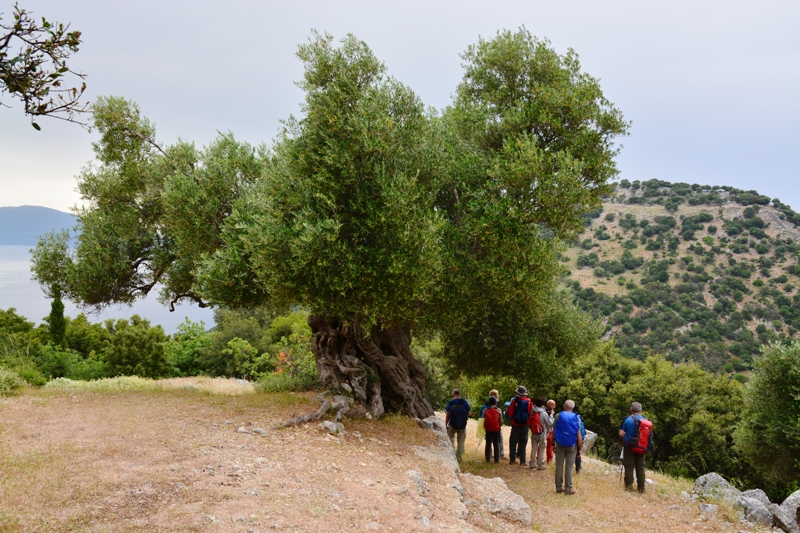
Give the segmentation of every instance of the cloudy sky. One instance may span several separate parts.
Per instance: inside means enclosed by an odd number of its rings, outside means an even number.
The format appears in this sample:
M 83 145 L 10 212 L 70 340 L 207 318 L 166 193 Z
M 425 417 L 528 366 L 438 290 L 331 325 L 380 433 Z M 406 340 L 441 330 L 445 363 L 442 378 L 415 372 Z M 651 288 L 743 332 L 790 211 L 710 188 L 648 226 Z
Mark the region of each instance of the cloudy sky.
M 160 140 L 168 143 L 180 138 L 206 144 L 220 131 L 231 131 L 239 138 L 255 144 L 272 140 L 283 118 L 297 111 L 302 95 L 293 83 L 301 77 L 301 65 L 294 55 L 297 44 L 307 40 L 313 27 L 340 37 L 349 32 L 366 41 L 396 78 L 413 88 L 429 106 L 446 107 L 461 76 L 460 52 L 480 37 L 491 37 L 500 29 L 525 26 L 536 36 L 548 38 L 559 52 L 575 48 L 586 71 L 600 79 L 603 90 L 633 124 L 619 159 L 621 178 L 645 180 L 653 178 L 754 189 L 800 208 L 800 2 L 674 1 L 667 2 L 615 1 L 355 1 L 142 1 L 20 0 L 20 4 L 36 15 L 63 22 L 83 32 L 83 46 L 70 65 L 88 74 L 88 96 L 118 95 L 133 99 L 157 126 Z M 35 132 L 17 104 L 3 97 L 13 108 L 0 108 L 0 205 L 40 205 L 65 210 L 78 202 L 74 177 L 92 157 L 91 142 L 96 138 L 79 127 L 54 120 L 40 120 L 43 131 Z M 13 1 L 0 0 L 0 10 L 9 15 Z

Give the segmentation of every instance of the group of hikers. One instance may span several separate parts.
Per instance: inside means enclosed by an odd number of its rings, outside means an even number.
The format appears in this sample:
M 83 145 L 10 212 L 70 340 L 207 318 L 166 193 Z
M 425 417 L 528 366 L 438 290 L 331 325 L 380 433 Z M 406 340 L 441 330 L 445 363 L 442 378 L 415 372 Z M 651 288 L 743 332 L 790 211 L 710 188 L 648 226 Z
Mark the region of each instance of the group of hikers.
M 488 399 L 481 409 L 478 417 L 482 422 L 486 440 L 484 452 L 486 463 L 493 458 L 495 463 L 506 458 L 504 447 L 502 428 L 505 422 L 511 427 L 508 458 L 510 464 L 529 465 L 531 469 L 546 470 L 546 464 L 555 460 L 555 476 L 556 492 L 570 495 L 576 493 L 573 484 L 573 469 L 579 473 L 581 469 L 581 451 L 586 434 L 585 423 L 574 400 L 566 400 L 561 411 L 557 413 L 555 400 L 540 398 L 532 401 L 525 386 L 519 386 L 514 397 L 505 403 L 505 411 L 501 411 L 499 394 L 497 390 L 490 391 Z M 624 466 L 624 482 L 627 490 L 632 490 L 635 472 L 638 492 L 645 493 L 645 455 L 652 446 L 652 423 L 642 415 L 642 405 L 638 402 L 633 402 L 630 409 L 630 415 L 623 420 L 618 433 L 623 440 L 622 462 Z M 445 407 L 447 432 L 459 462 L 463 459 L 467 424 L 472 413 L 468 401 L 461 397 L 459 389 L 454 389 L 450 400 Z M 526 463 L 529 433 L 532 441 L 530 459 Z

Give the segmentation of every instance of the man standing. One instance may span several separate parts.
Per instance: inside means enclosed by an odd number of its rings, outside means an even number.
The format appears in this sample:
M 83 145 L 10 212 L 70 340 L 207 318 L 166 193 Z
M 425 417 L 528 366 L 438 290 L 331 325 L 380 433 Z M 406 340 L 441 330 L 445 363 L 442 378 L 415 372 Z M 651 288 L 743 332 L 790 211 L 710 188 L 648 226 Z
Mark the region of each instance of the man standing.
M 552 422 L 544 407 L 546 402 L 541 397 L 535 400 L 530 419 L 530 425 L 532 437 L 532 449 L 530 457 L 530 469 L 537 468 L 541 470 L 546 469 L 545 464 L 545 453 L 547 445 L 547 438 L 551 431 Z M 538 424 L 535 422 L 538 414 Z
M 519 386 L 516 390 L 517 394 L 508 407 L 508 415 L 511 421 L 511 432 L 509 440 L 509 454 L 510 464 L 515 464 L 516 457 L 519 456 L 521 465 L 526 465 L 526 451 L 528 436 L 528 420 L 533 407 L 533 403 L 527 395 L 527 389 L 523 386 Z
M 547 461 L 549 464 L 553 459 L 553 425 L 554 421 L 555 413 L 556 402 L 551 399 L 547 401 L 546 407 L 546 411 L 550 419 L 550 430 L 547 436 L 547 448 L 546 446 Z
M 564 405 L 564 410 L 555 417 L 554 428 L 554 446 L 556 466 L 555 483 L 557 492 L 569 495 L 576 494 L 572 484 L 573 471 L 577 450 L 582 447 L 579 420 L 577 416 L 573 411 L 575 403 L 571 400 L 567 400 Z
M 504 444 L 502 430 L 501 430 L 498 438 L 499 438 L 498 444 L 499 446 L 500 456 L 501 460 L 506 458 L 504 450 Z M 499 391 L 494 389 L 489 392 L 489 399 L 493 397 L 496 399 L 496 403 L 499 409 L 500 404 Z M 489 400 L 482 406 L 480 411 L 479 418 L 484 418 L 484 414 L 486 410 L 489 406 Z M 502 421 L 502 415 L 501 417 L 501 423 Z
M 642 414 L 642 405 L 638 402 L 632 402 L 630 410 L 631 415 L 624 419 L 620 427 L 619 434 L 623 439 L 623 451 L 624 481 L 626 490 L 632 490 L 634 470 L 635 471 L 638 491 L 643 494 L 645 490 L 645 456 L 650 444 L 652 425 Z
M 448 436 L 452 445 L 454 446 L 457 460 L 461 461 L 463 457 L 465 445 L 467 421 L 471 413 L 469 404 L 466 400 L 461 398 L 460 392 L 457 388 L 452 391 L 452 398 L 447 404 L 445 408 L 446 414 L 446 424 Z M 457 436 L 457 448 L 454 442 Z

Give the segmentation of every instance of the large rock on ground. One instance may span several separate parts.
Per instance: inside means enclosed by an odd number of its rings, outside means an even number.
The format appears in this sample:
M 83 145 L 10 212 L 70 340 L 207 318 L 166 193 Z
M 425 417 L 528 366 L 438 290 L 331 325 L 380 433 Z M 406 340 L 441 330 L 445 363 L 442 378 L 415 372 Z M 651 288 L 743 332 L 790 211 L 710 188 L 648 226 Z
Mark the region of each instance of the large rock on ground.
M 460 468 L 456 458 L 454 449 L 447 435 L 447 431 L 443 420 L 436 416 L 431 416 L 417 421 L 420 427 L 432 430 L 437 435 L 438 446 L 432 447 L 413 446 L 415 453 L 422 458 L 439 462 L 454 470 L 455 475 L 460 473 Z
M 743 510 L 744 514 L 744 518 L 752 523 L 756 523 L 769 526 L 773 525 L 773 514 L 768 505 L 765 505 L 762 501 L 752 498 L 742 496 L 737 501 L 737 506 Z
M 693 492 L 700 495 L 711 497 L 728 502 L 735 505 L 743 493 L 732 486 L 720 475 L 712 472 L 697 478 L 694 485 Z
M 466 498 L 477 502 L 481 508 L 490 513 L 509 521 L 518 522 L 528 527 L 532 526 L 532 511 L 530 505 L 519 495 L 511 491 L 501 478 L 485 478 L 467 473 L 460 476 L 465 492 Z
M 594 432 L 586 430 L 586 436 L 583 440 L 583 446 L 582 444 L 581 454 L 584 456 L 591 450 L 597 439 L 598 435 Z
M 773 505 L 772 507 L 775 524 L 787 533 L 800 533 L 800 489 L 791 495 L 779 506 Z

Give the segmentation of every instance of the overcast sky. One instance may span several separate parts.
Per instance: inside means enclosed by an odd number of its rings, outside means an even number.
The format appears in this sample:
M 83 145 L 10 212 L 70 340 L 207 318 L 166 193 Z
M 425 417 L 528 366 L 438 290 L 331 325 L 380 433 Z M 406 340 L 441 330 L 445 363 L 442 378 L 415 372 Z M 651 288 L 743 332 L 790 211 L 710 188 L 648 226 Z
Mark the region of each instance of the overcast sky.
M 462 74 L 459 53 L 480 37 L 491 38 L 498 30 L 525 25 L 535 36 L 548 38 L 559 53 L 572 48 L 579 54 L 585 71 L 600 79 L 605 94 L 633 124 L 618 160 L 622 178 L 644 180 L 653 178 L 754 189 L 800 208 L 800 2 L 750 1 L 685 2 L 535 1 L 293 1 L 138 1 L 20 0 L 20 4 L 36 15 L 63 22 L 83 32 L 83 45 L 69 65 L 88 74 L 88 96 L 117 95 L 133 99 L 157 126 L 159 138 L 166 144 L 180 138 L 206 144 L 220 131 L 232 131 L 237 138 L 256 144 L 273 139 L 283 118 L 297 111 L 302 95 L 293 83 L 301 77 L 301 65 L 294 55 L 297 44 L 307 41 L 312 27 L 340 38 L 349 32 L 366 41 L 394 77 L 413 88 L 428 105 L 446 107 Z M 35 131 L 17 103 L 5 98 L 13 109 L 0 108 L 0 205 L 40 205 L 65 210 L 78 202 L 74 177 L 92 157 L 91 142 L 97 138 L 75 125 L 41 119 L 42 132 Z M 0 10 L 9 15 L 13 1 L 0 0 Z

